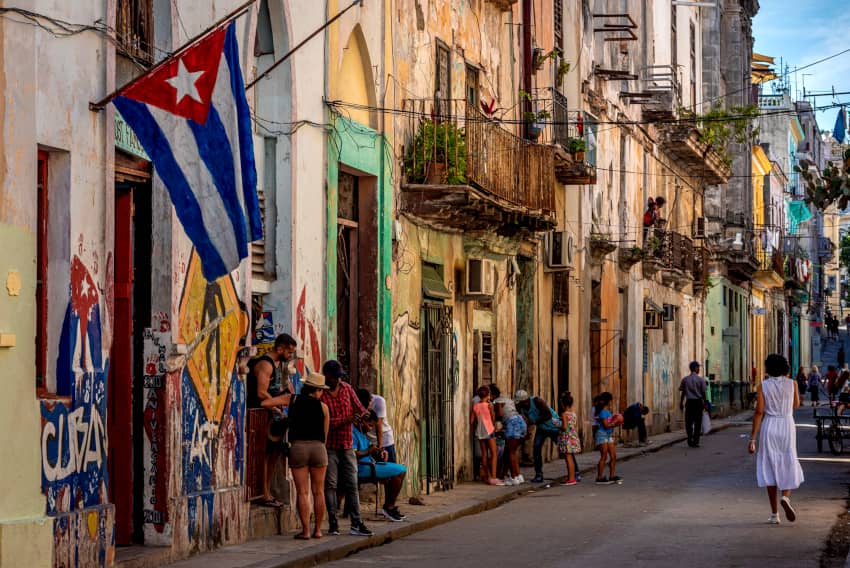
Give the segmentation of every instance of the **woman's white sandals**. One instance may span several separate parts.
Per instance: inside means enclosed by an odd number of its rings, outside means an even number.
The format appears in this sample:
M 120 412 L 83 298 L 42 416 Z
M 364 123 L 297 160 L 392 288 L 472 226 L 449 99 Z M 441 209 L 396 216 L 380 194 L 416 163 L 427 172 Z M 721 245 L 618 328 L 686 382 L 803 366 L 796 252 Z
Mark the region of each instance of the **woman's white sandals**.
M 767 522 L 769 524 L 780 524 L 780 520 L 778 514 L 771 514 Z
M 796 513 L 790 502 L 790 497 L 783 496 L 780 501 L 782 507 L 785 514 L 786 519 L 790 522 L 794 522 L 796 518 Z

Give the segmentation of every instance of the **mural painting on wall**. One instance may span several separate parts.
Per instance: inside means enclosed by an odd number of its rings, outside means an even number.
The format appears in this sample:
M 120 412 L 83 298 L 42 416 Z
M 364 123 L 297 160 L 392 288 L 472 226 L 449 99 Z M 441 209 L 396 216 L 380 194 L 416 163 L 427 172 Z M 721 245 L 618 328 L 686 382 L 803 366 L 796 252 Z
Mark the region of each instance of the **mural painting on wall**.
M 167 505 L 169 468 L 167 425 L 168 396 L 167 391 L 167 349 L 171 339 L 171 326 L 167 313 L 155 313 L 152 319 L 153 327 L 145 329 L 143 338 L 144 368 L 143 382 L 144 398 L 143 428 L 144 432 L 143 444 L 145 476 L 143 519 L 146 525 L 152 525 L 156 533 L 163 533 L 168 521 L 168 509 Z
M 411 322 L 409 314 L 405 312 L 396 319 L 392 328 L 392 391 L 391 406 L 394 412 L 391 419 L 396 435 L 395 441 L 400 461 L 408 465 L 409 471 L 406 481 L 414 493 L 418 492 L 419 474 L 418 467 L 419 461 L 419 397 L 418 386 L 420 382 L 418 375 L 420 353 L 419 322 Z
M 312 318 L 307 316 L 306 299 L 306 284 L 302 289 L 296 311 L 296 321 L 295 338 L 298 342 L 298 350 L 302 355 L 291 362 L 288 372 L 292 390 L 296 394 L 300 393 L 302 379 L 314 369 L 319 370 L 322 364 L 321 351 L 318 332 Z M 256 356 L 261 355 L 272 349 L 276 332 L 271 312 L 263 311 L 260 318 L 255 326 Z
M 41 438 L 42 470 L 42 488 L 47 498 L 47 514 L 53 514 L 86 508 L 107 502 L 107 477 L 106 473 L 107 435 L 106 424 L 108 359 L 105 355 L 101 337 L 100 296 L 90 272 L 76 255 L 71 262 L 71 287 L 60 339 L 56 369 L 56 394 L 64 398 L 41 400 L 42 433 Z
M 70 264 L 70 292 L 60 335 L 55 372 L 55 398 L 40 400 L 41 424 L 42 489 L 46 499 L 46 513 L 54 518 L 54 565 L 61 566 L 82 564 L 106 566 L 113 562 L 115 543 L 113 509 L 108 502 L 107 450 L 108 444 L 106 421 L 107 409 L 108 346 L 103 334 L 102 302 L 107 300 L 95 284 L 97 261 L 95 255 L 91 271 L 76 254 Z
M 187 361 L 181 378 L 180 395 L 182 423 L 183 494 L 202 493 L 200 501 L 205 505 L 198 510 L 198 498 L 189 498 L 189 537 L 212 529 L 213 489 L 241 484 L 243 467 L 242 449 L 244 432 L 245 398 L 244 385 L 237 375 L 237 355 L 248 330 L 248 318 L 239 300 L 232 278 L 228 275 L 209 283 L 202 274 L 199 258 L 193 253 L 189 266 L 179 310 L 178 341 L 188 347 Z

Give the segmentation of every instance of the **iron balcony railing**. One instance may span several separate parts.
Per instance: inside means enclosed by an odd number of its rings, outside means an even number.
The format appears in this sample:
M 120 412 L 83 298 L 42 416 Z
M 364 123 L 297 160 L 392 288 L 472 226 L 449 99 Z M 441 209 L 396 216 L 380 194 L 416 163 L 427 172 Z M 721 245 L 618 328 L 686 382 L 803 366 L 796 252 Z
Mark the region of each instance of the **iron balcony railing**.
M 409 118 L 408 129 L 410 141 L 404 155 L 404 176 L 407 184 L 456 185 L 471 185 L 514 206 L 549 212 L 554 211 L 554 153 L 551 147 L 522 139 L 502 127 L 497 120 L 488 117 L 464 100 L 444 99 L 408 99 L 403 102 L 403 111 Z
M 780 275 L 784 275 L 784 262 L 782 253 L 775 250 L 761 249 L 755 252 L 759 265 L 759 270 L 767 272 L 769 271 L 773 271 Z
M 551 89 L 551 98 L 537 98 L 532 101 L 532 107 L 535 114 L 544 111 L 544 118 L 536 122 L 543 129 L 537 141 L 547 145 L 557 145 L 571 153 L 574 146 L 574 141 L 581 140 L 584 144 L 584 157 L 583 162 L 592 166 L 596 166 L 596 121 L 581 110 L 570 110 L 567 98 L 557 90 Z
M 646 258 L 660 265 L 662 269 L 682 271 L 688 275 L 693 275 L 695 268 L 695 249 L 692 239 L 677 232 L 660 229 L 654 229 L 647 234 L 644 245 Z

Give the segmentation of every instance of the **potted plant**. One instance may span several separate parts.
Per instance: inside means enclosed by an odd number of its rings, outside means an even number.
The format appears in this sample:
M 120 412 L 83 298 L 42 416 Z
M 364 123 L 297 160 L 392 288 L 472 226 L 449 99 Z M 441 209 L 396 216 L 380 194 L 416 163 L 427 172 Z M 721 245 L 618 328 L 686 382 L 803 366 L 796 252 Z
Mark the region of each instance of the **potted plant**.
M 586 142 L 583 138 L 570 138 L 567 143 L 567 152 L 574 156 L 575 161 L 582 162 L 585 160 Z
M 565 76 L 571 69 L 571 65 L 568 61 L 561 60 L 558 65 L 556 72 L 556 86 L 560 86 Z
M 590 248 L 592 259 L 597 262 L 601 262 L 603 258 L 616 249 L 616 244 L 612 242 L 609 234 L 592 232 L 590 235 Z
M 548 110 L 542 109 L 531 112 L 524 112 L 524 117 L 528 134 L 530 139 L 535 140 L 540 136 L 545 126 L 546 125 L 542 122 L 552 117 Z
M 619 264 L 626 270 L 630 269 L 635 264 L 643 259 L 644 255 L 644 250 L 637 246 L 631 246 L 633 247 L 620 248 L 619 253 Z
M 438 123 L 426 118 L 420 124 L 405 158 L 405 172 L 410 183 L 419 183 L 461 185 L 466 183 L 467 155 L 464 134 L 455 124 L 442 122 Z
M 547 59 L 554 59 L 560 55 L 560 51 L 556 48 L 545 54 L 543 48 L 534 46 L 532 54 L 532 65 L 534 72 L 540 71 L 545 63 Z

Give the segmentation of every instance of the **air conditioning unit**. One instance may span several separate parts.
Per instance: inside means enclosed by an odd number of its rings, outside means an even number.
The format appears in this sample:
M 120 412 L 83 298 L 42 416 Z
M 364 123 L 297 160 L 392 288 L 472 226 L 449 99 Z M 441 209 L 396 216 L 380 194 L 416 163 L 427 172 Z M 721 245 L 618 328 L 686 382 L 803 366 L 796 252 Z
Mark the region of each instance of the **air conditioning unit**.
M 465 294 L 469 296 L 492 296 L 495 291 L 495 283 L 494 266 L 493 261 L 485 259 L 476 259 L 472 258 L 467 260 L 466 264 L 465 279 Z
M 675 316 L 675 307 L 670 304 L 663 304 L 663 321 L 673 321 Z
M 696 239 L 705 239 L 705 217 L 699 217 L 695 219 L 694 231 L 693 238 Z
M 545 248 L 546 252 L 546 268 L 552 270 L 568 270 L 573 268 L 574 262 L 574 238 L 571 232 L 565 231 L 551 231 L 546 234 Z
M 655 310 L 651 309 L 644 309 L 644 329 L 661 329 L 662 326 L 661 313 Z

